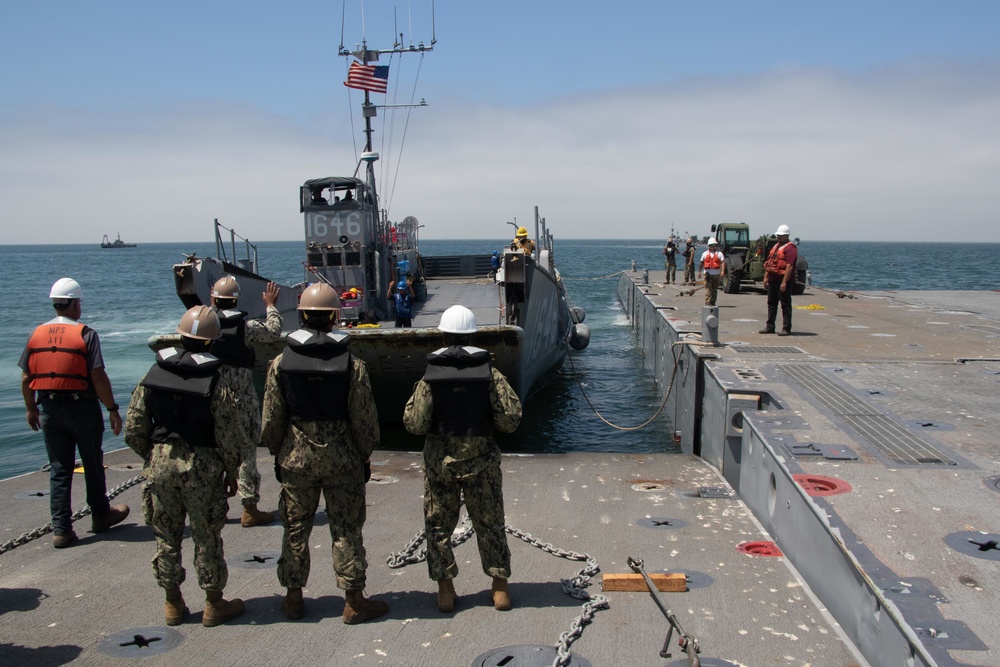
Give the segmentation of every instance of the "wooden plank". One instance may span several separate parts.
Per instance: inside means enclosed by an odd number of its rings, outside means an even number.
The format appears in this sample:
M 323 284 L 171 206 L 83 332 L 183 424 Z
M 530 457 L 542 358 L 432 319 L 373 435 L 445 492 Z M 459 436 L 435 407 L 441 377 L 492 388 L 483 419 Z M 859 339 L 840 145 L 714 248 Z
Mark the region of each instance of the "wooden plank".
M 602 586 L 603 591 L 648 592 L 648 588 L 642 575 L 633 573 L 607 573 L 603 575 Z M 651 573 L 650 577 L 660 592 L 683 592 L 687 590 L 685 573 Z

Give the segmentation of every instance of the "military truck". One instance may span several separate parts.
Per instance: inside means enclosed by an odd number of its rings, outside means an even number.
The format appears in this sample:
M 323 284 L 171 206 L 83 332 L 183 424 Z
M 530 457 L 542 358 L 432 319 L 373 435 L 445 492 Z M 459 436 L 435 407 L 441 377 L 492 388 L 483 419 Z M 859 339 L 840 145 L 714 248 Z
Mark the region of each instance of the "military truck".
M 713 233 L 725 258 L 725 276 L 722 287 L 726 293 L 734 294 L 739 292 L 741 285 L 762 285 L 765 273 L 764 264 L 771 250 L 777 242 L 777 237 L 773 234 L 764 234 L 751 243 L 749 225 L 745 223 L 723 223 L 711 226 Z M 800 295 L 805 291 L 808 263 L 800 251 L 796 264 L 796 282 L 793 289 L 793 295 Z

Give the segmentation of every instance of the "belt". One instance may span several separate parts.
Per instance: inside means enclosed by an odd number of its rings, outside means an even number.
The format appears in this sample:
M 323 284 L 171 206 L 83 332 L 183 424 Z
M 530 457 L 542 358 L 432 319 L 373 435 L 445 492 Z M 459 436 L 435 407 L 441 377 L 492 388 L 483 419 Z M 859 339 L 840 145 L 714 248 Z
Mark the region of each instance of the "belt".
M 39 393 L 42 400 L 47 400 L 61 402 L 75 401 L 88 398 L 90 398 L 82 392 L 51 391 L 47 392 L 44 391 Z

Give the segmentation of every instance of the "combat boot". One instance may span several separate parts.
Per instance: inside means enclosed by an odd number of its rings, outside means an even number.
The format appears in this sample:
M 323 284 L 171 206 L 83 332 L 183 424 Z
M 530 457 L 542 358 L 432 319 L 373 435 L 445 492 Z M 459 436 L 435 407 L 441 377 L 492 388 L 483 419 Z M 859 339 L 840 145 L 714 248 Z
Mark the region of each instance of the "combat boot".
M 53 535 L 53 544 L 54 548 L 59 549 L 67 548 L 73 544 L 79 539 L 75 532 L 71 530 L 67 533 Z
M 266 512 L 258 510 L 256 504 L 243 505 L 243 512 L 241 518 L 241 523 L 242 527 L 252 527 L 269 524 L 274 521 L 275 517 L 274 512 Z
M 226 621 L 237 617 L 243 614 L 244 610 L 244 602 L 240 599 L 234 599 L 230 601 L 223 599 L 221 590 L 206 590 L 206 600 L 202 622 L 203 626 L 208 627 L 214 627 Z
M 493 576 L 492 591 L 492 597 L 495 609 L 501 611 L 505 611 L 510 610 L 512 606 L 508 591 L 507 580 Z
M 343 615 L 343 623 L 350 625 L 356 624 L 385 615 L 389 609 L 387 604 L 381 601 L 369 600 L 365 598 L 363 589 L 345 590 L 345 607 Z
M 101 533 L 124 520 L 129 514 L 130 510 L 129 505 L 123 505 L 114 506 L 103 512 L 94 512 L 92 516 L 92 533 Z
M 304 602 L 301 588 L 288 588 L 287 593 L 282 603 L 282 609 L 287 619 L 292 620 L 300 620 L 304 615 Z
M 454 611 L 456 602 L 457 595 L 453 583 L 453 579 L 448 578 L 438 581 L 439 589 L 437 597 L 437 603 L 439 611 L 443 613 L 450 613 Z
M 166 625 L 171 626 L 180 625 L 188 611 L 179 588 L 166 589 L 166 600 L 164 606 Z

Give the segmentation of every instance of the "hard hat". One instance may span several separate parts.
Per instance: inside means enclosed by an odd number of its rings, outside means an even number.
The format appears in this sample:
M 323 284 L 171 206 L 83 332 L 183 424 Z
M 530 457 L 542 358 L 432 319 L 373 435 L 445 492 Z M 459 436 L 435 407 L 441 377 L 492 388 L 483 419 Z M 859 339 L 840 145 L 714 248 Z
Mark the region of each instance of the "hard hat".
M 64 277 L 56 281 L 51 287 L 49 298 L 55 300 L 69 300 L 82 298 L 82 289 L 79 283 L 72 278 Z
M 527 237 L 528 233 L 527 229 L 524 227 L 520 227 L 517 229 L 516 236 L 519 237 Z
M 185 337 L 201 340 L 217 340 L 221 334 L 220 322 L 215 312 L 209 306 L 199 305 L 191 308 L 183 315 L 175 331 Z
M 240 296 L 240 290 L 239 285 L 235 278 L 227 275 L 221 278 L 214 283 L 211 294 L 212 298 L 221 298 L 238 299 Z
M 718 244 L 717 240 L 713 237 L 708 239 L 707 245 L 711 246 L 712 245 L 718 245 Z
M 397 289 L 404 290 L 408 288 L 408 285 L 405 279 L 401 279 L 398 283 L 397 285 Z
M 324 283 L 315 283 L 307 288 L 302 294 L 298 306 L 298 310 L 303 311 L 339 310 L 341 306 L 339 297 L 336 291 L 330 286 Z
M 783 224 L 778 227 L 775 233 L 777 236 L 786 235 L 790 235 L 790 230 L 788 226 Z
M 477 325 L 475 316 L 470 309 L 460 305 L 454 305 L 445 310 L 441 318 L 438 328 L 442 332 L 454 334 L 471 334 L 477 331 Z

